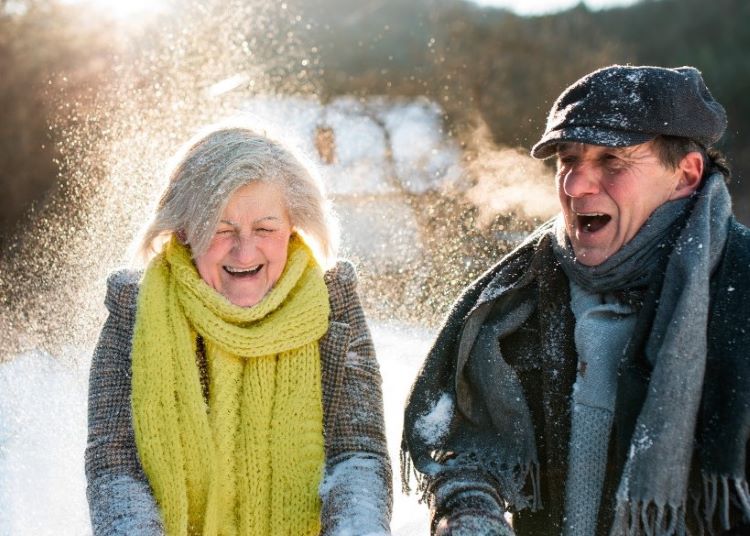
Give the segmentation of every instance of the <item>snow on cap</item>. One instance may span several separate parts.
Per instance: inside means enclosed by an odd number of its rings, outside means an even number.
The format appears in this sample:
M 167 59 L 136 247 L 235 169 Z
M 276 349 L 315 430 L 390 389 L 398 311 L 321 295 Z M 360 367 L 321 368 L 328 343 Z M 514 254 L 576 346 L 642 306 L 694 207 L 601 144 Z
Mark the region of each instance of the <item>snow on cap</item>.
M 649 66 L 627 66 L 613 65 L 593 72 L 576 81 L 564 91 L 553 105 L 547 120 L 546 129 L 541 139 L 531 150 L 532 157 L 543 159 L 553 155 L 557 144 L 566 141 L 613 147 L 622 147 L 644 143 L 660 135 L 665 135 L 689 138 L 708 148 L 719 140 L 727 127 L 726 112 L 710 93 L 699 71 L 693 67 L 666 68 Z

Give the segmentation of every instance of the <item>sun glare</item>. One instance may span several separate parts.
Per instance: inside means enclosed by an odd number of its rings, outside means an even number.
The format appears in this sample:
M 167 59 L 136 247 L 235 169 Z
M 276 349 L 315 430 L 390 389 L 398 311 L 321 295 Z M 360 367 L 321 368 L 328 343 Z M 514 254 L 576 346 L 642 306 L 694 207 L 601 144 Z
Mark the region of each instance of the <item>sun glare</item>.
M 581 0 L 470 0 L 473 2 L 482 6 L 501 8 L 509 9 L 520 15 L 541 15 L 553 13 L 573 8 L 581 2 Z M 589 9 L 602 9 L 627 6 L 636 2 L 638 0 L 584 0 L 584 2 Z
M 87 4 L 92 6 L 92 8 L 120 19 L 127 19 L 132 20 L 140 17 L 159 14 L 167 10 L 168 6 L 168 0 L 63 0 L 68 3 Z

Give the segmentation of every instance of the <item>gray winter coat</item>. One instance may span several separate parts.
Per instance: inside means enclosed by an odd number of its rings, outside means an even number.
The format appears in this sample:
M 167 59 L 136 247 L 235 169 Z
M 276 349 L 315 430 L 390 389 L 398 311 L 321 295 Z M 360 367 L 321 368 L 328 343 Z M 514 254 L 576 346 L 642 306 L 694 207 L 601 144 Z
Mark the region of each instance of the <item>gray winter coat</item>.
M 392 503 L 392 487 L 390 463 L 386 445 L 380 373 L 372 341 L 356 289 L 356 273 L 349 262 L 340 262 L 325 274 L 331 309 L 329 330 L 320 342 L 324 415 L 325 473 L 320 489 L 322 501 L 321 534 L 388 534 Z M 110 314 L 103 327 L 91 364 L 88 413 L 88 442 L 85 455 L 88 500 L 94 535 L 162 535 L 163 530 L 159 511 L 137 453 L 131 415 L 131 341 L 134 327 L 140 272 L 120 271 L 109 276 L 105 303 Z

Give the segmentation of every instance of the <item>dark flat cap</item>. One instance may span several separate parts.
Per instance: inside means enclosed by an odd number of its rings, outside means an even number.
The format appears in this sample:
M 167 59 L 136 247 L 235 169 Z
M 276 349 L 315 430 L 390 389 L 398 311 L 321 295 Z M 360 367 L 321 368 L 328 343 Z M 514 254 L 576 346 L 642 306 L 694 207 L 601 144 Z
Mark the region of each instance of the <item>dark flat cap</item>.
M 532 148 L 531 155 L 536 158 L 543 159 L 555 154 L 557 143 L 568 141 L 602 146 L 621 147 L 644 143 L 660 135 L 678 136 L 692 139 L 707 148 L 719 141 L 727 126 L 726 112 L 710 93 L 699 71 L 692 67 L 668 68 L 645 66 L 624 66 L 614 65 L 590 73 L 568 87 L 555 102 L 548 117 L 545 131 L 540 141 Z

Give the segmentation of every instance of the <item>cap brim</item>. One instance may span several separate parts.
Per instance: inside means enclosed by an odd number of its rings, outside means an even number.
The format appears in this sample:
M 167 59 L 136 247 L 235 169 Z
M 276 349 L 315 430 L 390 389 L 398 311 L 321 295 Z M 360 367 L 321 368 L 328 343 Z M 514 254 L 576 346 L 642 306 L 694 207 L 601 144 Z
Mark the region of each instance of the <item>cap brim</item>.
M 625 147 L 640 144 L 652 140 L 656 136 L 644 133 L 611 129 L 604 129 L 598 126 L 594 127 L 577 126 L 547 132 L 537 144 L 531 149 L 531 156 L 537 159 L 545 159 L 555 154 L 557 144 L 565 142 L 575 142 L 608 147 Z

